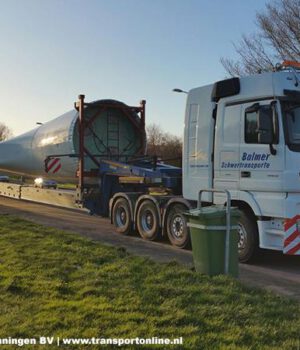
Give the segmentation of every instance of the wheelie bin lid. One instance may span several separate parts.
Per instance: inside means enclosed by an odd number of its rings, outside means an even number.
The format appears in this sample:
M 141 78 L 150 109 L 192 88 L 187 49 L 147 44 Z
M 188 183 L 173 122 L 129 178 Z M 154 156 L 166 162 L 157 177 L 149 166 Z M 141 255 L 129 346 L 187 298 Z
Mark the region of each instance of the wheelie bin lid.
M 192 209 L 184 213 L 185 216 L 190 217 L 195 217 L 199 218 L 212 219 L 223 218 L 226 216 L 226 212 L 227 210 L 225 206 L 221 205 L 212 205 L 214 206 L 209 206 L 205 207 Z M 236 217 L 236 218 L 240 217 L 240 212 L 237 207 L 231 207 L 230 212 L 230 217 Z

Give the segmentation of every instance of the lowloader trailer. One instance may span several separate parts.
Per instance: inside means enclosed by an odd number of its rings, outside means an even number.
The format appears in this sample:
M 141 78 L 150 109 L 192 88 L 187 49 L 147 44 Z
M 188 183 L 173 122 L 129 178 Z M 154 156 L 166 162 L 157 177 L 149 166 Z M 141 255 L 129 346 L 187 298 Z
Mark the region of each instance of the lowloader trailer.
M 189 243 L 189 232 L 182 212 L 196 206 L 199 190 L 204 189 L 229 190 L 233 204 L 243 212 L 238 224 L 239 240 L 238 244 L 240 261 L 246 262 L 252 259 L 259 248 L 277 250 L 290 255 L 300 255 L 300 63 L 285 61 L 273 71 L 246 77 L 228 79 L 206 86 L 193 89 L 188 92 L 185 117 L 182 170 L 145 157 L 145 101 L 138 107 L 129 107 L 117 101 L 85 103 L 83 94 L 68 117 L 44 124 L 42 130 L 0 144 L 0 169 L 26 174 L 73 179 L 77 177 L 78 184 L 74 200 L 77 205 L 87 208 L 93 213 L 110 217 L 118 232 L 125 235 L 135 230 L 145 239 L 152 240 L 166 234 L 173 245 L 184 249 Z M 203 204 L 226 204 L 226 197 L 221 193 L 203 193 Z M 16 149 L 19 145 L 18 163 L 11 159 L 10 149 Z M 23 151 L 31 159 L 24 167 L 20 163 Z

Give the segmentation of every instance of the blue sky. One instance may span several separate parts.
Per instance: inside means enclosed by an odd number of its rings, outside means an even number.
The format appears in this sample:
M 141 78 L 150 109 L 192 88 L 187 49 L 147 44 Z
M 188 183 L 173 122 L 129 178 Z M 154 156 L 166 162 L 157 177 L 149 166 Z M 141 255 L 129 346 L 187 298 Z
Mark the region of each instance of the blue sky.
M 219 0 L 67 0 L 0 0 L 1 9 L 0 16 L 0 78 L 1 110 L 0 121 L 8 125 L 16 135 L 34 128 L 37 121 L 45 122 L 71 109 L 79 93 L 85 94 L 87 101 L 106 98 L 118 99 L 130 105 L 137 105 L 140 99 L 147 99 L 146 119 L 147 123 L 156 122 L 165 130 L 180 136 L 183 130 L 183 120 L 186 95 L 176 94 L 171 91 L 175 86 L 186 90 L 225 78 L 226 74 L 220 62 L 220 56 L 235 57 L 232 42 L 237 42 L 243 33 L 252 33 L 255 29 L 255 12 L 265 8 L 265 1 Z

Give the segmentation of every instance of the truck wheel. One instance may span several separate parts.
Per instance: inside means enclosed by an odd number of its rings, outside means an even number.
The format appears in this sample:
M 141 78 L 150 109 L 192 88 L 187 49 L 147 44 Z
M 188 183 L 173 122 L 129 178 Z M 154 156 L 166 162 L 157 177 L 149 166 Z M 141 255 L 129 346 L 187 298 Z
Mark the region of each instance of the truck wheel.
M 167 226 L 166 228 L 168 237 L 172 245 L 180 248 L 184 248 L 188 246 L 190 242 L 190 236 L 185 217 L 182 213 L 188 210 L 187 206 L 180 204 L 172 206 L 169 212 L 167 218 Z
M 254 258 L 257 253 L 258 249 L 258 232 L 255 217 L 244 211 L 242 211 L 240 219 L 238 221 L 238 251 L 239 261 L 243 263 L 250 262 Z
M 146 201 L 143 201 L 138 210 L 137 215 L 137 228 L 139 233 L 142 238 L 148 240 L 152 241 L 154 240 L 159 236 L 160 232 L 159 218 L 156 206 L 153 202 L 149 200 L 144 200 Z
M 128 235 L 131 231 L 132 227 L 132 221 L 129 203 L 127 202 L 129 201 L 124 198 L 118 198 L 113 207 L 112 216 L 112 220 L 117 232 L 124 235 Z

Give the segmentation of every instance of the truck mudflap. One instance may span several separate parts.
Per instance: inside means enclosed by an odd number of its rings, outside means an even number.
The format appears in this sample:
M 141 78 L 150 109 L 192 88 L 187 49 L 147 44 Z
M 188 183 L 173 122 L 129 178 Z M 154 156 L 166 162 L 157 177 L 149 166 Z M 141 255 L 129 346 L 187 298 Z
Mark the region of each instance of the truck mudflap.
M 299 220 L 300 222 L 300 215 L 297 215 L 290 219 L 286 219 L 284 223 L 284 232 L 285 230 L 284 238 L 284 242 L 283 253 L 289 255 L 300 255 L 300 233 L 298 229 L 297 221 Z

